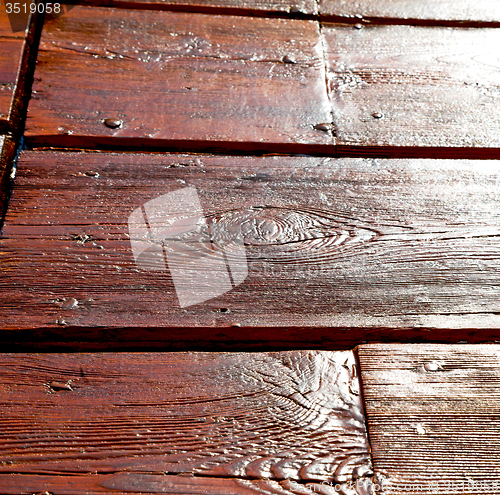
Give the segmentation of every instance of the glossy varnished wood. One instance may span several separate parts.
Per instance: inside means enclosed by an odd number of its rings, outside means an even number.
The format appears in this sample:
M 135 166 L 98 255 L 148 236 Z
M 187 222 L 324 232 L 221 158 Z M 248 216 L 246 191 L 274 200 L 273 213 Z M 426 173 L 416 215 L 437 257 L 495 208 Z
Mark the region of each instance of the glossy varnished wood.
M 195 12 L 218 14 L 222 13 L 227 14 L 252 15 L 264 16 L 283 15 L 318 15 L 318 6 L 316 0 L 79 0 L 79 4 L 135 8 L 139 9 L 143 8 Z
M 429 0 L 359 0 L 355 1 L 345 0 L 319 0 L 320 13 L 325 18 L 329 16 L 334 17 L 359 18 L 385 22 L 392 19 L 401 21 L 430 22 L 434 21 L 450 23 L 500 23 L 500 3 L 494 0 L 441 0 L 437 1 Z
M 274 493 L 278 494 L 315 493 L 314 486 L 321 487 L 321 482 L 345 483 L 372 474 L 355 362 L 352 352 L 333 352 L 295 351 L 274 353 L 128 353 L 86 354 L 4 354 L 0 356 L 0 400 L 4 406 L 1 420 L 0 481 L 3 493 L 37 492 L 68 493 L 200 493 L 221 494 Z M 294 491 L 295 484 L 304 492 Z
M 26 69 L 23 65 L 23 54 L 25 47 L 25 40 L 29 30 L 13 32 L 9 19 L 5 11 L 5 6 L 2 5 L 0 12 L 0 132 L 12 131 L 13 124 L 16 120 L 18 103 L 16 99 L 16 87 L 19 82 L 18 76 L 23 77 Z M 17 98 L 21 97 L 18 91 Z
M 188 155 L 22 152 L 0 246 L 1 257 L 0 301 L 4 342 L 26 340 L 23 330 L 37 331 L 39 342 L 57 341 L 73 345 L 90 340 L 103 347 L 135 341 L 153 345 L 155 341 L 215 346 L 235 344 L 251 347 L 347 344 L 373 338 L 477 339 L 497 335 L 500 296 L 498 282 L 500 238 L 500 167 L 497 161 L 333 159 L 306 157 L 235 157 Z M 241 229 L 249 272 L 245 280 L 227 293 L 190 307 L 180 307 L 169 271 L 149 271 L 133 262 L 127 220 L 134 210 L 151 200 L 184 187 L 196 188 L 216 246 L 228 249 L 229 256 L 237 256 L 230 232 Z
M 123 150 L 133 147 L 166 147 L 189 150 L 204 148 L 258 152 L 263 150 L 292 152 L 312 150 L 317 146 L 332 146 L 333 140 L 330 131 L 314 128 L 319 124 L 331 121 L 331 115 L 326 92 L 324 64 L 318 24 L 312 21 L 208 15 L 77 6 L 64 16 L 44 23 L 32 97 L 28 111 L 26 139 L 29 146 L 54 145 L 69 147 L 109 146 Z M 110 128 L 103 123 L 107 119 L 115 119 L 118 124 Z
M 500 45 L 500 30 L 493 28 L 454 28 L 418 26 L 331 24 L 324 27 L 332 105 L 339 154 L 350 153 L 444 157 L 500 157 L 500 87 L 497 76 L 500 64 L 496 47 Z
M 454 495 L 462 494 L 481 495 L 488 493 L 498 493 L 500 486 L 500 345 L 383 345 L 360 346 L 359 351 L 368 428 L 375 472 L 384 488 L 378 492 L 389 495 L 404 493 L 415 495 L 423 493 Z

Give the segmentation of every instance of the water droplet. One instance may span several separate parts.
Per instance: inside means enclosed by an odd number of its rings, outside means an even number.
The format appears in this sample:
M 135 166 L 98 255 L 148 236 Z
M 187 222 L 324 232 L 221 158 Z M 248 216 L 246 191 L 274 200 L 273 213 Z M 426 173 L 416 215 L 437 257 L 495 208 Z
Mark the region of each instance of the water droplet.
M 73 298 L 69 298 L 68 300 L 64 301 L 61 307 L 64 309 L 69 310 L 75 309 L 78 305 L 78 303 L 77 299 Z
M 68 382 L 65 383 L 56 381 L 53 381 L 49 383 L 49 387 L 55 391 L 62 390 L 67 390 L 71 391 L 72 389 L 70 383 Z
M 384 115 L 383 114 L 379 112 L 376 112 L 372 114 L 373 117 L 377 119 L 380 119 L 384 117 Z
M 105 125 L 110 128 L 113 129 L 121 127 L 123 123 L 121 120 L 112 118 L 108 118 L 103 120 L 104 125 Z
M 424 365 L 424 370 L 428 372 L 434 372 L 439 370 L 442 369 L 440 365 L 437 363 L 433 362 L 429 362 Z
M 84 173 L 85 176 L 96 177 L 96 178 L 99 177 L 99 173 L 97 173 L 99 172 L 89 171 Z
M 360 30 L 361 28 L 362 30 L 364 26 L 362 24 L 358 23 L 357 22 L 354 26 L 354 28 Z
M 291 64 L 295 64 L 296 62 L 296 58 L 290 55 L 285 55 L 284 57 L 283 55 L 282 61 L 285 63 Z
M 314 126 L 314 129 L 319 130 L 326 132 L 330 131 L 332 126 L 331 124 L 327 123 L 321 123 Z

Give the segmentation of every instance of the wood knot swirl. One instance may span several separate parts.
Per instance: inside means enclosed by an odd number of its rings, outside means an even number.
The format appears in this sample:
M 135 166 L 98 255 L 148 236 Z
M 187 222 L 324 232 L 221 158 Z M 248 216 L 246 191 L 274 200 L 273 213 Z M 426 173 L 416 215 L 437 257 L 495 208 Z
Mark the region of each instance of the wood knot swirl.
M 359 220 L 338 216 L 330 212 L 269 206 L 255 206 L 251 208 L 228 211 L 213 215 L 209 219 L 213 242 L 222 246 L 230 245 L 236 238 L 240 238 L 249 249 L 264 250 L 268 261 L 287 261 L 290 256 L 294 259 L 309 258 L 316 255 L 324 257 L 327 253 L 369 241 L 380 234 Z

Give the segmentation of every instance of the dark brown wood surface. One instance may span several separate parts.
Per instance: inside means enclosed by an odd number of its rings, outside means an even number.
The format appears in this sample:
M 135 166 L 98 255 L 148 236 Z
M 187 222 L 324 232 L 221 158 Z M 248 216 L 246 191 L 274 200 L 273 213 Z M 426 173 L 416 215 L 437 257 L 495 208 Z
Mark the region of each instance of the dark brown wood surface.
M 467 23 L 475 22 L 479 23 L 500 23 L 500 5 L 499 1 L 481 0 L 441 0 L 437 1 L 429 0 L 359 0 L 355 1 L 345 0 L 319 0 L 319 6 L 320 12 L 323 17 L 327 16 L 353 18 L 360 18 L 385 21 L 392 19 L 414 21 L 441 21 Z
M 107 6 L 121 6 L 129 8 L 144 8 L 185 11 L 194 12 L 203 12 L 215 14 L 222 13 L 229 14 L 234 13 L 244 15 L 249 15 L 272 16 L 273 14 L 308 15 L 318 15 L 318 5 L 316 0 L 81 0 L 77 3 L 84 4 Z
M 15 150 L 15 143 L 9 136 L 0 136 L 0 233 L 1 231 L 1 225 L 6 206 L 6 201 L 8 194 L 11 180 L 10 177 L 12 169 L 12 160 Z
M 375 473 L 384 488 L 378 492 L 387 495 L 404 493 L 410 495 L 425 493 L 453 495 L 498 493 L 500 489 L 500 345 L 380 345 L 359 346 L 359 355 L 367 419 Z
M 24 330 L 40 330 L 39 341 L 83 342 L 92 340 L 103 347 L 135 340 L 152 344 L 157 340 L 216 346 L 230 343 L 247 346 L 305 346 L 346 345 L 368 339 L 385 337 L 464 340 L 496 336 L 500 321 L 498 273 L 500 266 L 500 167 L 498 161 L 341 159 L 305 157 L 234 157 L 194 155 L 68 153 L 48 152 L 22 152 L 0 246 L 1 257 L 0 300 L 3 339 L 20 342 Z M 169 270 L 151 271 L 134 263 L 127 222 L 132 212 L 148 201 L 187 187 L 196 187 L 215 244 L 235 259 L 238 252 L 230 233 L 241 230 L 249 275 L 234 289 L 199 304 L 181 308 Z
M 22 31 L 13 32 L 8 16 L 5 11 L 5 6 L 0 7 L 0 132 L 11 131 L 15 108 L 15 101 L 14 97 L 18 78 L 18 74 L 21 68 L 26 32 Z
M 342 154 L 350 153 L 442 157 L 500 157 L 500 86 L 498 76 L 500 65 L 497 48 L 500 44 L 500 30 L 492 28 L 454 28 L 418 26 L 330 24 L 324 26 L 330 87 L 338 152 Z
M 279 494 L 310 493 L 323 482 L 344 483 L 371 475 L 371 466 L 355 361 L 351 351 L 335 352 L 294 351 L 275 353 L 153 353 L 61 354 L 1 354 L 0 359 L 0 400 L 2 404 L 0 466 L 2 493 L 18 494 L 21 488 L 32 492 L 71 493 L 216 493 L 220 494 L 275 493 Z M 305 491 L 294 491 L 294 485 Z
M 51 145 L 78 147 L 110 146 L 121 150 L 136 147 L 166 146 L 171 148 L 193 150 L 203 148 L 230 150 L 305 152 L 324 146 L 334 146 L 329 130 L 315 129 L 316 125 L 332 121 L 325 85 L 325 71 L 318 24 L 310 21 L 127 10 L 77 6 L 64 16 L 45 22 L 26 127 L 26 141 L 31 146 Z M 116 119 L 114 127 L 105 126 L 106 119 Z

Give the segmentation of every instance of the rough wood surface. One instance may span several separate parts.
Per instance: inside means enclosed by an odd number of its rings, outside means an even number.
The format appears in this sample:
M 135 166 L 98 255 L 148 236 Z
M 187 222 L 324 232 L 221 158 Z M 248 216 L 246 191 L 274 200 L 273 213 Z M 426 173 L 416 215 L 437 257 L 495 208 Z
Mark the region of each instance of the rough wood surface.
M 23 55 L 24 43 L 26 32 L 20 31 L 13 32 L 8 16 L 5 11 L 5 6 L 0 7 L 0 132 L 10 131 L 12 127 L 13 113 L 15 104 L 14 97 Z
M 8 196 L 11 181 L 10 177 L 12 169 L 12 161 L 15 151 L 15 144 L 13 140 L 6 136 L 0 136 L 0 233 L 2 228 L 3 218 L 7 204 L 5 203 Z
M 316 0 L 80 0 L 79 3 L 84 4 L 107 6 L 121 6 L 131 8 L 144 8 L 186 11 L 194 12 L 221 13 L 234 13 L 242 15 L 252 15 L 271 16 L 275 14 L 306 15 L 318 15 L 318 6 Z
M 20 330 L 40 330 L 40 341 L 58 340 L 65 343 L 93 340 L 104 346 L 130 340 L 203 343 L 243 342 L 246 346 L 285 345 L 329 345 L 384 337 L 464 340 L 498 335 L 500 306 L 498 271 L 500 267 L 500 167 L 497 161 L 344 159 L 303 157 L 233 157 L 198 155 L 64 153 L 48 152 L 22 152 L 0 246 L 1 257 L 0 300 L 3 339 L 26 339 Z M 229 261 L 241 253 L 232 233 L 241 232 L 249 275 L 230 291 L 189 307 L 181 307 L 169 269 L 154 271 L 134 263 L 127 221 L 132 212 L 147 202 L 171 192 L 195 187 L 216 247 L 225 250 Z M 189 245 L 201 250 L 195 235 Z M 202 236 L 201 226 L 193 229 Z M 178 213 L 187 218 L 192 213 Z
M 44 490 L 55 493 L 123 492 L 168 493 L 275 493 L 279 494 L 314 493 L 314 487 L 328 482 L 345 484 L 372 474 L 355 362 L 352 352 L 293 351 L 276 353 L 119 353 L 93 354 L 3 354 L 0 358 L 0 399 L 2 403 L 0 465 L 2 493 L 19 493 L 19 488 L 34 492 Z M 293 491 L 296 484 L 304 492 Z
M 437 1 L 429 0 L 359 0 L 355 1 L 347 0 L 319 0 L 319 8 L 322 16 L 328 16 L 354 18 L 360 18 L 385 21 L 392 19 L 415 21 L 442 21 L 466 23 L 500 22 L 500 2 L 488 0 L 441 0 Z
M 375 472 L 384 488 L 378 492 L 387 495 L 404 493 L 410 495 L 426 493 L 452 495 L 498 493 L 500 486 L 500 345 L 384 345 L 360 346 L 359 353 L 368 428 Z
M 476 29 L 412 26 L 332 24 L 324 27 L 329 77 L 338 153 L 353 152 L 384 155 L 399 154 L 448 158 L 460 156 L 474 158 L 500 156 L 500 85 L 498 79 L 500 64 L 497 47 L 500 43 L 500 30 L 491 28 Z
M 316 145 L 333 145 L 331 132 L 313 127 L 332 120 L 326 90 L 324 64 L 318 24 L 311 21 L 128 10 L 78 6 L 63 16 L 45 23 L 41 41 L 32 99 L 28 111 L 26 139 L 30 145 L 51 145 L 87 147 L 110 146 L 117 148 L 163 146 L 191 151 L 198 148 L 251 150 L 254 154 L 260 150 L 292 152 L 314 150 Z M 105 123 L 106 119 L 116 119 L 108 127 Z

